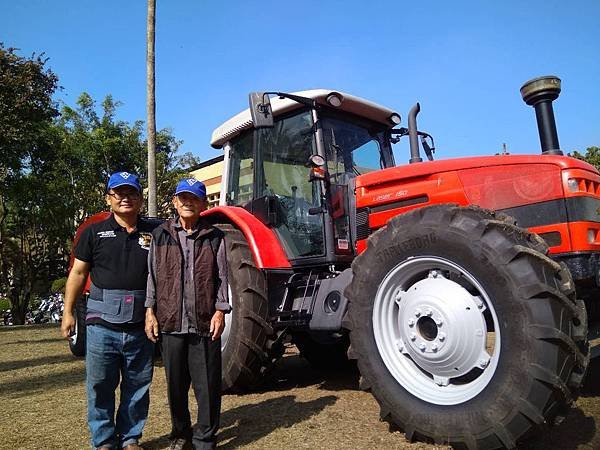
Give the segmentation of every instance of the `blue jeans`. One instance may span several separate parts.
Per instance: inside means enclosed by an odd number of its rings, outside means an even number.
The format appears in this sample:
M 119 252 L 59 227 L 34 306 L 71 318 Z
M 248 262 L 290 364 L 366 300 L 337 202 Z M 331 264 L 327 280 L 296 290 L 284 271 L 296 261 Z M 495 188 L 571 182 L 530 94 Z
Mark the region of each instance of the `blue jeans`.
M 147 338 L 143 329 L 127 331 L 115 331 L 101 325 L 91 324 L 86 327 L 87 346 L 86 353 L 86 377 L 88 404 L 88 423 L 91 434 L 92 447 L 104 446 L 114 448 L 116 444 L 121 448 L 133 443 L 137 443 L 141 436 L 147 418 L 149 406 L 149 390 L 153 373 L 153 354 L 154 344 Z M 115 392 L 120 380 L 120 404 L 115 418 Z

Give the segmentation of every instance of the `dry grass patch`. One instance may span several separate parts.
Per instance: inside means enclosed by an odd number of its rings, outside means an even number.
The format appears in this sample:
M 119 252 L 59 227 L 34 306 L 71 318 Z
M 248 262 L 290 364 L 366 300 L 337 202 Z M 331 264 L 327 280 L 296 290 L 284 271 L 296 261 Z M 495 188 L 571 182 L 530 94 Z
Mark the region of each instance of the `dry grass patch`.
M 358 374 L 354 372 L 324 374 L 313 370 L 290 348 L 261 390 L 247 395 L 224 395 L 223 400 L 219 448 L 276 449 L 445 449 L 449 447 L 407 442 L 401 432 L 390 432 L 387 425 L 379 420 L 379 409 L 371 395 L 358 390 Z M 89 435 L 87 430 L 84 379 L 84 361 L 71 356 L 65 341 L 60 338 L 58 326 L 29 326 L 25 327 L 0 327 L 0 449 L 89 449 Z M 535 441 L 524 447 L 529 450 L 556 449 L 600 449 L 600 432 L 596 426 L 600 417 L 600 359 L 592 363 L 588 381 L 575 407 L 561 426 L 548 429 Z M 163 368 L 157 363 L 151 393 L 151 409 L 142 444 L 145 449 L 163 449 L 167 447 L 170 424 Z M 196 402 L 190 395 L 190 405 Z

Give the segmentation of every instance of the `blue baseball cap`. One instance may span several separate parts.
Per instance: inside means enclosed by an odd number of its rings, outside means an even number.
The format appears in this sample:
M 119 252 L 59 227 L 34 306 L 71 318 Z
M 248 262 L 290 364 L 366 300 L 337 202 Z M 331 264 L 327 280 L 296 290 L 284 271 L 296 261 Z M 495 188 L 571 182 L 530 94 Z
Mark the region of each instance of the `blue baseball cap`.
M 206 198 L 206 188 L 204 183 L 193 178 L 187 178 L 180 181 L 177 186 L 175 191 L 175 195 L 185 192 L 190 193 L 202 199 Z
M 110 177 L 107 184 L 107 191 L 118 187 L 126 185 L 134 187 L 137 191 L 141 192 L 142 188 L 140 184 L 138 176 L 128 172 L 122 171 L 113 173 Z

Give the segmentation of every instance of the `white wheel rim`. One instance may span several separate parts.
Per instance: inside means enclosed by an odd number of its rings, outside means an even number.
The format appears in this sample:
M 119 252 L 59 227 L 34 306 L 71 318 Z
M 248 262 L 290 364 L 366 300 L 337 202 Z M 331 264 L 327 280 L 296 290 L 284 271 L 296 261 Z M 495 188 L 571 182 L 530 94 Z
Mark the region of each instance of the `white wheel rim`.
M 229 340 L 230 333 L 232 321 L 232 312 L 225 314 L 225 326 L 223 332 L 221 336 L 221 351 L 223 352 L 225 349 Z M 232 285 L 228 284 L 228 297 L 230 304 L 233 309 L 234 301 L 231 286 Z
M 77 341 L 78 333 L 78 320 L 75 320 L 74 332 L 70 337 L 70 338 L 72 345 L 76 345 Z
M 462 267 L 446 259 L 433 256 L 422 256 L 408 259 L 392 269 L 383 280 L 376 293 L 372 317 L 375 341 L 380 355 L 386 367 L 399 384 L 414 396 L 433 404 L 452 405 L 463 403 L 478 395 L 490 382 L 498 365 L 501 341 L 498 320 L 492 303 L 487 293 L 475 277 Z

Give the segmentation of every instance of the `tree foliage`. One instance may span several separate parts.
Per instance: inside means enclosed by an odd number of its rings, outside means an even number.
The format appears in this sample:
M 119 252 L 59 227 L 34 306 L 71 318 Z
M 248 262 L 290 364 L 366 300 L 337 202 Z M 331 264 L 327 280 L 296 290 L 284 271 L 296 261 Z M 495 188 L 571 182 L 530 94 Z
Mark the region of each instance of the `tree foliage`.
M 54 232 L 46 236 L 48 222 L 44 218 L 46 198 L 39 195 L 43 191 L 41 180 L 48 168 L 47 160 L 54 158 L 54 135 L 51 128 L 52 120 L 58 113 L 52 97 L 58 86 L 58 80 L 55 74 L 45 66 L 46 62 L 42 55 L 33 55 L 29 58 L 20 57 L 14 48 L 6 48 L 0 43 L 0 153 L 2 157 L 0 161 L 0 295 L 6 295 L 10 300 L 16 323 L 22 323 L 29 301 L 56 258 L 56 248 L 51 248 L 55 240 Z
M 14 49 L 5 49 L 0 45 L 0 189 L 0 298 L 4 295 L 10 299 L 16 323 L 22 323 L 29 304 L 36 295 L 48 293 L 52 281 L 65 275 L 72 236 L 76 229 L 87 216 L 105 209 L 105 183 L 113 171 L 126 170 L 139 174 L 142 180 L 146 181 L 146 144 L 143 134 L 143 121 L 137 121 L 132 124 L 117 119 L 118 102 L 109 95 L 99 105 L 86 93 L 81 94 L 73 107 L 64 105 L 60 111 L 51 99 L 58 86 L 58 79 L 45 65 L 47 61 L 40 56 L 24 58 L 17 55 Z M 177 156 L 180 143 L 168 128 L 157 133 L 156 140 L 159 215 L 166 217 L 170 211 L 170 201 L 177 179 L 185 174 L 185 164 L 195 160 L 190 154 Z
M 572 156 L 578 159 L 585 161 L 594 166 L 600 171 L 600 147 L 593 146 L 587 148 L 585 154 L 582 154 L 575 150 L 571 155 Z
M 58 86 L 58 78 L 51 70 L 45 67 L 46 61 L 43 54 L 26 58 L 17 55 L 15 48 L 6 48 L 0 42 L 0 149 L 2 153 L 2 180 L 18 174 L 25 164 L 40 157 L 47 149 L 45 136 L 47 125 L 58 113 L 52 97 Z

